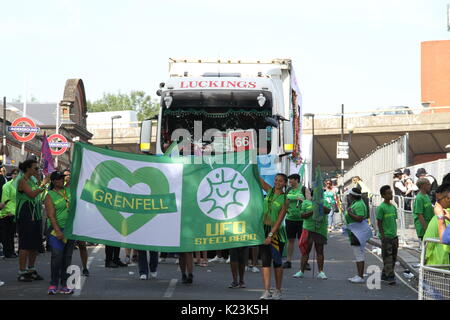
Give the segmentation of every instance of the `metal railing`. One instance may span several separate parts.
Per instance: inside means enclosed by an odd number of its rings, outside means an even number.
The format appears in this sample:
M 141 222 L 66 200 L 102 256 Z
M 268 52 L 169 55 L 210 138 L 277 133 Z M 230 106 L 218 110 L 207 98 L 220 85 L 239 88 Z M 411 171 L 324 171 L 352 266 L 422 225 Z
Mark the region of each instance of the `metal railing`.
M 419 278 L 419 285 L 418 300 L 450 300 L 450 265 L 425 265 L 426 251 L 430 243 L 441 244 L 439 239 L 431 238 L 425 238 L 423 241 L 420 265 Z
M 399 240 L 399 246 L 418 250 L 420 246 L 420 241 L 417 235 L 414 223 L 413 214 L 412 210 L 414 206 L 414 198 L 410 197 L 394 196 L 394 200 L 392 203 L 397 209 L 397 229 Z M 369 210 L 370 224 L 375 235 L 378 235 L 378 226 L 376 218 L 376 210 L 383 200 L 380 195 L 373 195 L 370 201 Z

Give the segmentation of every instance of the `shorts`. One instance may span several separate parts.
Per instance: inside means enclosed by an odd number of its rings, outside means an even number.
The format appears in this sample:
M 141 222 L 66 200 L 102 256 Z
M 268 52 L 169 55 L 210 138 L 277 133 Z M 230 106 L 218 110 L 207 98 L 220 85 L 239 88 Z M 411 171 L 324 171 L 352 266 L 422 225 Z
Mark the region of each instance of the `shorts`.
M 356 262 L 364 262 L 365 260 L 365 250 L 362 246 L 358 245 L 360 246 L 351 246 L 353 250 L 355 256 Z
M 279 241 L 278 246 L 277 250 L 272 244 L 266 245 L 260 245 L 260 251 L 262 263 L 263 268 L 264 267 L 270 267 L 273 261 L 273 266 L 274 268 L 278 268 L 282 266 L 282 255 L 285 244 L 284 242 Z M 265 236 L 267 237 L 269 232 L 270 232 L 271 227 L 269 226 L 264 226 L 265 232 Z
M 42 219 L 36 220 L 33 221 L 31 211 L 27 202 L 22 207 L 17 219 L 18 242 L 19 246 L 19 250 L 32 250 L 37 251 L 41 248 L 42 244 Z
M 320 234 L 315 232 L 309 231 L 308 232 L 308 241 L 311 245 L 313 243 L 319 245 L 323 245 L 327 244 L 327 238 Z
M 303 222 L 302 220 L 298 221 L 286 220 L 288 219 L 285 220 L 286 226 L 287 239 L 296 239 L 300 238 L 303 228 Z
M 236 262 L 242 265 L 246 265 L 248 260 L 249 252 L 249 248 L 247 247 L 240 247 L 238 248 L 231 248 L 230 251 L 230 262 L 232 263 L 236 263 Z

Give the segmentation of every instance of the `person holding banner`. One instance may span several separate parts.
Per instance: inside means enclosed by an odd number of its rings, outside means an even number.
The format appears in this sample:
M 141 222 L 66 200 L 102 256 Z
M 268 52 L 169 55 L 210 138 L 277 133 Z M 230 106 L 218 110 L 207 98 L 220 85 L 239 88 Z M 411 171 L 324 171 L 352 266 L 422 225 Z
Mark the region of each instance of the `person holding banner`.
M 86 243 L 87 242 L 78 240 L 77 242 L 76 240 L 76 246 L 78 247 L 81 261 L 82 263 L 83 270 L 82 272 L 85 277 L 89 276 L 89 271 L 87 267 L 88 255 L 87 249 L 86 247 Z M 70 169 L 66 169 L 63 171 L 64 177 L 64 187 L 68 189 L 70 192 L 70 180 L 71 174 Z
M 283 273 L 282 262 L 282 254 L 287 238 L 285 227 L 283 223 L 289 204 L 286 193 L 286 186 L 289 178 L 284 174 L 280 173 L 275 176 L 274 188 L 273 188 L 260 177 L 260 181 L 263 189 L 267 194 L 264 203 L 263 221 L 265 234 L 266 238 L 263 245 L 260 246 L 261 257 L 263 265 L 262 274 L 264 288 L 264 292 L 260 299 L 265 300 L 273 299 L 277 300 L 281 299 L 281 293 Z M 272 295 L 270 292 L 270 284 L 271 266 L 272 260 L 274 269 L 276 285 L 276 290 Z
M 45 186 L 50 178 L 47 175 L 40 184 L 36 177 L 38 174 L 38 164 L 36 160 L 31 159 L 19 164 L 19 168 L 22 174 L 17 178 L 16 207 L 16 219 L 19 241 L 19 262 L 18 281 L 25 282 L 30 282 L 33 280 L 44 280 L 37 272 L 35 268 L 35 262 L 38 251 L 42 245 L 42 203 L 40 197 L 41 193 L 45 191 Z M 26 267 L 28 261 L 28 270 Z
M 57 293 L 58 285 L 60 283 L 62 287 L 58 292 L 65 294 L 72 294 L 74 290 L 67 287 L 67 280 L 69 276 L 66 270 L 71 265 L 72 255 L 75 243 L 74 240 L 69 240 L 65 238 L 64 231 L 69 212 L 70 200 L 71 195 L 69 189 L 64 186 L 64 174 L 55 170 L 50 177 L 51 182 L 48 193 L 45 199 L 45 206 L 48 218 L 48 240 L 51 247 L 51 278 L 50 285 L 48 289 L 48 294 L 53 295 Z

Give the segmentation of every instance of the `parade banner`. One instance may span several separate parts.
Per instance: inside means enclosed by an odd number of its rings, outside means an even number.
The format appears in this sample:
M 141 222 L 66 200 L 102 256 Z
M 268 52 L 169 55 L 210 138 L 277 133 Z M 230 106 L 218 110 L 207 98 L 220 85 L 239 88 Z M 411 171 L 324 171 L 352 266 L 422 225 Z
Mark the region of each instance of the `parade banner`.
M 180 157 L 154 156 L 126 153 L 96 147 L 81 143 L 75 143 L 71 170 L 72 176 L 70 189 L 72 198 L 69 217 L 65 232 L 67 238 L 136 249 L 169 252 L 186 252 L 223 249 L 262 244 L 264 240 L 262 221 L 263 199 L 256 163 L 249 163 L 250 152 L 246 152 L 203 157 L 200 164 L 194 164 L 193 157 Z

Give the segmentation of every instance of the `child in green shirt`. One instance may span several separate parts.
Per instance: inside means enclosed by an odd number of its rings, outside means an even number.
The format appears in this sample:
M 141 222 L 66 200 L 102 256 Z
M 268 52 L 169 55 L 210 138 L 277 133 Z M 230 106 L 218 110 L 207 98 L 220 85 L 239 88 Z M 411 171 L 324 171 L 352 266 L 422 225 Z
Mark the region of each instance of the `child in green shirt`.
M 395 206 L 390 203 L 393 198 L 393 192 L 389 185 L 386 185 L 380 188 L 380 194 L 384 200 L 376 210 L 376 215 L 380 237 L 382 242 L 382 255 L 384 267 L 382 273 L 381 280 L 386 281 L 390 284 L 396 284 L 395 275 L 395 265 L 397 258 L 398 247 L 397 226 L 396 220 L 397 218 L 397 211 Z

